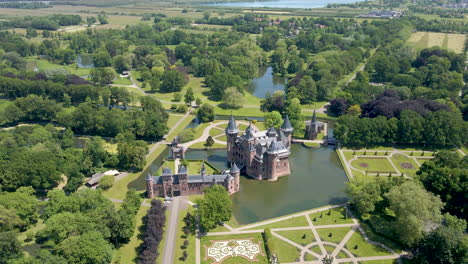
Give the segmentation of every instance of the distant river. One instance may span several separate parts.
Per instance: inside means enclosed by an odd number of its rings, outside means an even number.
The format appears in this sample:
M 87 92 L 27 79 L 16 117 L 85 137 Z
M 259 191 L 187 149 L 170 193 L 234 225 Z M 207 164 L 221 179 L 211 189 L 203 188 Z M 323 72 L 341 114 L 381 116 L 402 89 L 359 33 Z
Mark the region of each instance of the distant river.
M 256 1 L 234 2 L 212 3 L 206 3 L 205 5 L 215 6 L 236 7 L 254 7 L 259 8 L 263 7 L 276 8 L 319 8 L 327 6 L 327 4 L 343 4 L 359 2 L 364 0 L 272 0 L 268 1 Z

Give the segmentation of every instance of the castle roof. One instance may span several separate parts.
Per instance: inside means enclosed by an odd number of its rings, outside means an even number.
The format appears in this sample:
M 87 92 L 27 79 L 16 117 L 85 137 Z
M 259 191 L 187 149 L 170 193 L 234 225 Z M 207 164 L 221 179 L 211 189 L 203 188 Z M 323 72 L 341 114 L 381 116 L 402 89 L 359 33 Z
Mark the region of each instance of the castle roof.
M 232 166 L 230 170 L 231 173 L 236 173 L 240 172 L 240 170 L 237 166 L 235 162 L 232 164 Z
M 254 132 L 252 127 L 250 123 L 249 125 L 246 129 L 244 134 L 243 137 L 248 140 L 255 138 Z
M 284 154 L 289 153 L 289 151 L 286 147 L 284 143 L 281 141 L 279 141 L 273 140 L 269 146 L 268 147 L 267 153 L 272 154 Z
M 231 134 L 236 134 L 240 131 L 237 128 L 235 120 L 233 116 L 231 114 L 230 121 L 229 119 L 228 124 L 225 130 L 226 133 Z
M 267 132 L 267 135 L 274 134 L 278 133 L 277 132 L 275 128 L 274 127 L 270 127 Z
M 162 175 L 172 175 L 172 170 L 170 168 L 166 167 L 165 167 L 162 172 Z
M 178 170 L 178 174 L 187 174 L 188 170 L 187 169 L 184 165 L 181 165 Z
M 290 122 L 288 115 L 286 115 L 283 123 L 281 127 L 281 130 L 288 132 L 292 132 L 293 130 L 293 128 Z
M 147 182 L 148 180 L 152 180 L 152 178 L 151 174 L 148 174 L 146 177 Z

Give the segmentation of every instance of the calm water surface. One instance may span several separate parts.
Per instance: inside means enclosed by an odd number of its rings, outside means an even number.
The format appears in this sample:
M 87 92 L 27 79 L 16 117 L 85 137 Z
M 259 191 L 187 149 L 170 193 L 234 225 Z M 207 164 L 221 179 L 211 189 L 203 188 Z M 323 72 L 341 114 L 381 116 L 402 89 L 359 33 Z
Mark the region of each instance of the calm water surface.
M 254 78 L 247 88 L 250 93 L 257 97 L 262 98 L 266 98 L 267 93 L 273 94 L 276 90 L 284 91 L 286 82 L 286 78 L 273 75 L 273 70 L 271 66 L 270 67 L 266 67 L 260 70 L 258 77 Z
M 318 8 L 327 6 L 327 4 L 346 3 L 353 3 L 362 1 L 364 0 L 272 0 L 270 1 L 256 1 L 234 2 L 212 3 L 206 3 L 205 5 L 215 6 L 238 7 L 254 7 L 261 8 L 259 7 L 280 8 Z
M 252 180 L 241 176 L 241 186 L 240 191 L 232 196 L 233 202 L 233 212 L 239 224 L 246 224 L 322 206 L 333 203 L 340 203 L 347 199 L 344 190 L 347 179 L 336 153 L 332 148 L 309 149 L 297 144 L 293 144 L 290 160 L 292 171 L 290 176 L 281 177 L 278 181 L 274 182 Z M 187 159 L 205 159 L 215 166 L 220 169 L 226 168 L 226 150 L 213 150 L 209 151 L 199 150 L 191 150 L 186 153 Z M 157 159 L 153 162 L 148 171 L 155 172 L 170 152 L 166 151 Z M 146 172 L 141 177 L 130 184 L 129 187 L 144 191 Z

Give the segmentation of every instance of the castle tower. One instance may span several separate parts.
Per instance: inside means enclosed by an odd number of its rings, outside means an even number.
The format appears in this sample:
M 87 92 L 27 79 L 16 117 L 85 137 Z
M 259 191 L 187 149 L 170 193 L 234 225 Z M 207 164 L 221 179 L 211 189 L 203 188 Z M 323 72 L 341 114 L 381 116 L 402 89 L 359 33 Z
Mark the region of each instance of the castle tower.
M 171 169 L 166 167 L 166 168 L 163 169 L 162 174 L 163 187 L 163 191 L 164 197 L 171 197 L 173 196 L 172 191 L 172 186 L 173 180 L 172 173 Z
M 178 176 L 179 184 L 179 191 L 181 196 L 188 196 L 189 194 L 188 175 L 188 170 L 184 165 L 180 165 L 177 172 Z
M 291 124 L 289 119 L 288 115 L 286 115 L 283 123 L 281 127 L 281 130 L 288 139 L 288 143 L 287 147 L 290 147 L 292 138 L 293 131 L 294 129 Z
M 240 170 L 237 166 L 236 163 L 233 163 L 231 167 L 230 172 L 229 172 L 232 177 L 234 177 L 234 184 L 235 182 L 234 188 L 235 192 L 239 191 L 240 187 Z
M 154 192 L 153 185 L 154 181 L 152 176 L 149 173 L 146 178 L 146 186 L 147 198 L 152 199 L 154 198 Z
M 276 168 L 277 162 L 278 156 L 277 158 L 278 152 L 278 148 L 275 140 L 274 139 L 268 148 L 267 153 L 267 162 L 266 166 L 267 172 L 266 174 L 267 180 L 274 181 L 278 180 L 277 179 L 277 175 Z
M 317 134 L 321 132 L 321 126 L 319 126 L 316 115 L 316 111 L 314 108 L 314 110 L 311 121 L 306 131 L 307 134 L 305 135 L 308 139 L 312 140 L 317 138 Z
M 231 117 L 225 130 L 225 131 L 227 138 L 227 159 L 228 163 L 233 162 L 235 161 L 234 154 L 234 149 L 233 149 L 239 132 L 238 128 L 237 128 L 235 120 L 233 116 L 231 116 Z

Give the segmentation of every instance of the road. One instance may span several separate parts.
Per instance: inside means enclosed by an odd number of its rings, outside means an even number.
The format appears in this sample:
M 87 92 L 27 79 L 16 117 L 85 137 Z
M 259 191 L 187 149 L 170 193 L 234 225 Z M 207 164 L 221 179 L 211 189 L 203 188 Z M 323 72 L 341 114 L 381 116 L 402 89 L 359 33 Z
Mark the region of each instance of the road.
M 162 253 L 162 263 L 166 264 L 172 264 L 174 260 L 174 256 L 176 236 L 178 228 L 178 220 L 179 214 L 181 210 L 185 209 L 188 203 L 187 202 L 186 197 L 178 196 L 180 197 L 175 197 L 170 206 L 169 205 L 170 214 L 167 228 L 165 233 L 166 237 L 166 242 L 164 246 L 164 249 Z

